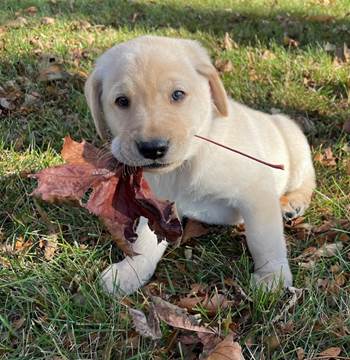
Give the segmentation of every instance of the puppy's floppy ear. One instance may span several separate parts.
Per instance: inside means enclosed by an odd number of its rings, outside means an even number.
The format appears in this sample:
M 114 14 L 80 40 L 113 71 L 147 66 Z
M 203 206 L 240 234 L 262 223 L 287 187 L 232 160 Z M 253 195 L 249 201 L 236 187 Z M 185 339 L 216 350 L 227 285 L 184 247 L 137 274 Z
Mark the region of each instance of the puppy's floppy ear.
M 218 73 L 215 68 L 212 64 L 201 64 L 197 66 L 197 71 L 208 79 L 214 104 L 221 115 L 225 117 L 228 116 L 228 102 L 227 95 Z
M 95 69 L 89 76 L 85 84 L 85 88 L 84 90 L 86 99 L 92 115 L 95 125 L 97 131 L 99 135 L 102 139 L 107 139 L 107 131 L 103 113 L 102 105 L 101 101 L 102 89 L 102 80 L 100 72 L 98 69 Z
M 187 51 L 186 51 L 190 56 L 192 62 L 194 66 L 198 73 L 202 75 L 208 79 L 214 104 L 219 112 L 222 116 L 228 116 L 228 108 L 229 108 L 227 95 L 218 73 L 215 68 L 212 64 L 209 56 L 207 52 L 197 41 L 189 40 L 183 40 Z

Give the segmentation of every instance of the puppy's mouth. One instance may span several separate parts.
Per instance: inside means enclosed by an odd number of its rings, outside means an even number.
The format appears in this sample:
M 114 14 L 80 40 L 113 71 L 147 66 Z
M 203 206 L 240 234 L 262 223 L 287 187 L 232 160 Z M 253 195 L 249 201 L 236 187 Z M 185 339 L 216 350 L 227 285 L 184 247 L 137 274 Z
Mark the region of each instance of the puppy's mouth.
M 150 164 L 141 166 L 143 167 L 141 168 L 148 169 L 159 169 L 168 167 L 172 165 L 171 163 L 152 163 Z

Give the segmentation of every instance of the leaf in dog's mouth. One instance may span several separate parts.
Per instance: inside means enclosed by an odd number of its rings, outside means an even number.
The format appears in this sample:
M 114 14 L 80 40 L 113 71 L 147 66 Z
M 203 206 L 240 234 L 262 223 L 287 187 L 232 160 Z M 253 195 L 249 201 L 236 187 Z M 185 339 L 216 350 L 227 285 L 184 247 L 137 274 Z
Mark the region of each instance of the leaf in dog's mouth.
M 69 201 L 89 210 L 93 214 L 98 216 L 106 226 L 121 249 L 128 255 L 135 255 L 130 244 L 137 239 L 136 229 L 139 219 L 142 216 L 148 219 L 149 226 L 156 234 L 159 241 L 166 239 L 173 242 L 179 239 L 182 234 L 182 227 L 174 203 L 168 201 L 156 199 L 143 175 L 142 168 L 130 167 L 119 162 L 109 154 L 84 141 L 80 143 L 74 141 L 69 137 L 65 137 L 61 154 L 66 164 L 48 168 L 29 176 L 38 180 L 38 185 L 32 195 L 49 202 L 60 202 Z M 86 202 L 82 201 L 92 189 Z

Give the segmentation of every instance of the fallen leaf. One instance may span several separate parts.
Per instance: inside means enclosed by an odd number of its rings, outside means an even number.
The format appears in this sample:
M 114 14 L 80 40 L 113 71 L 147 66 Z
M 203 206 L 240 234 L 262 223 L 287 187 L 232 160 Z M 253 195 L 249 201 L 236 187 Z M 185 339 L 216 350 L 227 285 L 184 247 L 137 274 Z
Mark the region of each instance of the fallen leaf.
M 44 17 L 41 19 L 41 23 L 45 25 L 51 25 L 55 23 L 55 19 L 51 17 Z
M 300 347 L 296 349 L 297 360 L 304 360 L 305 356 L 305 352 L 304 352 L 303 348 Z
M 323 153 L 319 153 L 315 155 L 314 160 L 320 163 L 325 166 L 336 166 L 336 158 L 335 158 L 333 153 L 331 147 L 327 147 L 324 151 Z
M 314 254 L 317 257 L 331 257 L 335 256 L 338 252 L 342 250 L 344 246 L 341 242 L 338 242 L 334 243 L 330 243 L 332 244 L 325 243 L 321 248 L 317 250 Z
M 335 48 L 335 58 L 334 60 L 336 64 L 338 64 L 347 63 L 350 59 L 350 51 L 346 43 L 344 43 L 343 46 Z
M 58 246 L 57 237 L 57 235 L 55 234 L 51 234 L 44 239 L 44 256 L 46 260 L 51 260 L 54 256 Z
M 64 80 L 69 79 L 71 75 L 67 72 L 64 70 L 63 65 L 59 64 L 52 64 L 47 67 L 40 70 L 38 80 L 44 82 L 51 81 Z
M 6 98 L 4 98 L 0 97 L 0 107 L 6 110 L 13 110 L 15 107 L 16 106 L 12 103 Z
M 307 20 L 317 22 L 326 23 L 334 21 L 336 18 L 334 16 L 323 14 L 319 14 L 321 15 L 310 15 L 306 17 Z
M 204 224 L 203 223 L 193 219 L 188 219 L 184 227 L 183 234 L 181 239 L 181 243 L 183 244 L 189 241 L 190 239 L 202 236 L 207 234 L 211 231 L 210 230 L 209 226 Z
M 35 6 L 32 6 L 28 7 L 28 8 L 24 10 L 28 15 L 32 16 L 36 14 L 38 10 Z
M 155 314 L 152 306 L 150 312 L 148 320 L 145 315 L 142 311 L 130 308 L 129 307 L 129 312 L 132 318 L 133 324 L 136 330 L 140 335 L 145 337 L 149 337 L 153 340 L 160 339 L 162 335 L 160 328 L 159 320 Z
M 324 50 L 327 52 L 332 52 L 336 50 L 336 45 L 332 44 L 328 42 L 324 45 Z
M 344 132 L 348 133 L 349 135 L 350 133 L 350 119 L 349 119 L 345 121 L 342 128 Z
M 233 334 L 230 334 L 222 341 L 218 344 L 216 346 L 209 356 L 208 356 L 207 360 L 244 360 L 241 347 L 238 343 L 233 341 Z
M 269 50 L 264 50 L 261 56 L 262 59 L 265 60 L 272 60 L 276 58 L 276 55 L 272 52 Z
M 264 342 L 270 352 L 272 352 L 275 350 L 279 347 L 280 347 L 280 341 L 277 335 L 275 334 L 268 336 L 264 338 Z
M 187 311 L 160 298 L 155 296 L 151 297 L 154 307 L 154 309 L 159 318 L 165 322 L 169 325 L 174 327 L 192 331 L 204 333 L 215 334 L 215 330 L 200 325 L 196 317 L 187 313 Z
M 318 354 L 318 358 L 319 357 L 323 359 L 331 359 L 340 355 L 341 351 L 341 348 L 337 347 L 331 347 L 327 349 Z
M 62 155 L 67 164 L 45 169 L 29 176 L 38 180 L 38 185 L 32 195 L 49 202 L 57 202 L 68 201 L 87 209 L 102 220 L 120 248 L 129 255 L 134 254 L 130 245 L 137 237 L 135 230 L 140 217 L 147 217 L 149 227 L 157 234 L 159 241 L 165 238 L 169 241 L 177 241 L 182 234 L 182 228 L 173 202 L 157 200 L 143 176 L 142 168 L 130 168 L 123 164 L 118 163 L 111 155 L 96 148 L 92 145 L 84 141 L 80 143 L 74 141 L 69 137 L 65 137 Z M 81 201 L 90 188 L 92 190 L 86 202 Z
M 6 26 L 12 28 L 19 28 L 24 27 L 27 23 L 27 22 L 26 18 L 22 17 L 18 17 L 14 20 L 10 21 L 6 23 Z
M 237 49 L 238 47 L 237 43 L 233 41 L 228 32 L 226 32 L 224 36 L 223 47 L 226 50 L 232 50 L 233 48 Z
M 292 295 L 291 299 L 288 302 L 284 307 L 279 313 L 278 315 L 273 318 L 272 323 L 274 323 L 282 319 L 285 314 L 287 314 L 290 309 L 296 305 L 298 301 L 301 297 L 303 295 L 304 289 L 301 288 L 301 289 L 293 287 L 289 287 L 288 290 Z
M 286 34 L 284 34 L 283 40 L 283 44 L 286 46 L 297 48 L 298 46 L 299 48 L 300 42 L 290 37 Z
M 26 318 L 25 317 L 21 317 L 17 319 L 12 322 L 12 326 L 14 330 L 19 330 L 24 324 L 26 320 Z
M 230 72 L 233 70 L 233 66 L 232 62 L 228 59 L 217 59 L 215 62 L 215 66 L 218 71 L 222 73 L 225 73 Z

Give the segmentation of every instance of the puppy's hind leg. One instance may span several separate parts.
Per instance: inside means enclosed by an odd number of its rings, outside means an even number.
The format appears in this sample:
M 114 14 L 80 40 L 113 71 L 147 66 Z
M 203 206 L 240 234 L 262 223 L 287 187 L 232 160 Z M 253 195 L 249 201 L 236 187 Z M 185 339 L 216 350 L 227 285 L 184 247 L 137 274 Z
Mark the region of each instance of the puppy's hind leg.
M 300 186 L 294 189 L 289 190 L 284 196 L 282 196 L 280 201 L 283 217 L 286 221 L 288 221 L 303 215 L 305 211 L 309 206 L 311 201 L 312 194 L 314 190 L 315 186 L 315 179 L 314 170 L 315 169 L 311 168 L 306 176 Z
M 140 255 L 138 255 L 131 257 L 128 256 L 120 262 L 113 264 L 106 268 L 101 275 L 100 281 L 103 288 L 108 292 L 114 295 L 127 295 L 132 293 L 147 283 L 154 273 L 156 268 L 157 264 L 163 255 L 167 247 L 168 244 L 165 240 L 159 243 L 155 234 L 149 229 L 147 221 L 145 218 L 141 218 L 140 223 L 137 230 L 138 238 L 136 242 L 133 246 L 133 250 Z

